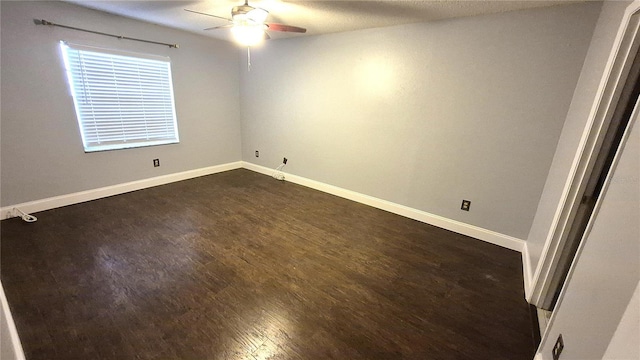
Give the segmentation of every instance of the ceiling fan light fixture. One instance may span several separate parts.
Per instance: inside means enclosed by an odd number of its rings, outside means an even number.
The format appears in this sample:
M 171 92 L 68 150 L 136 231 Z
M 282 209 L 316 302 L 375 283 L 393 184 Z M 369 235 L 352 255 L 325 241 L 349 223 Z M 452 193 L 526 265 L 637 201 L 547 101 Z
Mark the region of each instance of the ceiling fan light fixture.
M 232 27 L 231 31 L 236 42 L 244 46 L 254 46 L 260 44 L 264 39 L 264 24 L 248 24 L 237 24 Z

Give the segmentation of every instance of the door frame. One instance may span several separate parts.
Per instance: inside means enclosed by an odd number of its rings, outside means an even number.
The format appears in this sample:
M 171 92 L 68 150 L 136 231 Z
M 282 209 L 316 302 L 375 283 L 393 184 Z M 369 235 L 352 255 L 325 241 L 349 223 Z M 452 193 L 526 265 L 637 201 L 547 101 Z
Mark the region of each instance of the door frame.
M 637 50 L 640 46 L 640 0 L 635 0 L 626 9 L 619 28 L 602 78 L 583 133 L 554 217 L 544 245 L 540 260 L 534 274 L 530 292 L 526 298 L 531 304 L 541 307 L 546 297 L 555 291 L 551 286 L 552 277 L 557 268 L 561 256 L 561 252 L 566 242 L 571 225 L 574 219 L 595 161 L 598 155 L 605 135 L 618 103 L 619 98 L 626 81 Z M 579 257 L 578 253 L 574 261 Z

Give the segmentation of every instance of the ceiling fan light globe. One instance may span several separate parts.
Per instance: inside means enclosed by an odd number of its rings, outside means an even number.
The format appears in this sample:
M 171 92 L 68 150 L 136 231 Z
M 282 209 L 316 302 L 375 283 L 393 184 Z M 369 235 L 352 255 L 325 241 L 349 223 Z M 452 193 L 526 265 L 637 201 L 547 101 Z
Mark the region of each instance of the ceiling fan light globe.
M 231 31 L 236 42 L 244 46 L 254 46 L 260 44 L 264 39 L 264 31 L 262 25 L 258 26 L 254 25 L 236 25 L 231 28 Z
M 236 14 L 232 16 L 232 20 L 234 23 L 235 24 L 239 25 L 243 25 L 249 21 L 246 14 Z
M 254 8 L 254 9 L 250 11 L 246 14 L 247 18 L 257 23 L 264 23 L 266 20 L 269 12 L 261 8 Z

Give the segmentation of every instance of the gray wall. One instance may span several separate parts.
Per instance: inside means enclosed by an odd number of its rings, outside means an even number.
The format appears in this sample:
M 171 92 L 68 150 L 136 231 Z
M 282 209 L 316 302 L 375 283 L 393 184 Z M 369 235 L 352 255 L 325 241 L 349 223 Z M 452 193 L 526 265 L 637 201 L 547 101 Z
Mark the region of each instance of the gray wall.
M 624 11 L 630 2 L 626 1 L 604 2 L 591 42 L 573 97 L 548 176 L 527 241 L 527 249 L 529 254 L 531 267 L 534 272 L 538 264 L 556 211 L 573 162 L 592 107 L 596 97 L 596 93 L 604 72 Z
M 1 14 L 1 93 L 2 107 L 1 161 L 2 206 L 168 174 L 240 160 L 239 67 L 237 49 L 231 44 L 192 34 L 99 12 L 60 2 L 3 2 Z M 84 154 L 83 148 L 58 46 L 59 40 L 171 57 L 176 107 L 181 144 Z M 165 42 L 179 43 L 179 49 L 115 39 L 59 28 L 36 26 L 33 22 L 34 18 L 100 31 Z M 159 158 L 162 165 L 153 169 L 152 158 Z
M 285 170 L 291 173 L 523 239 L 528 235 L 599 12 L 600 2 L 437 22 L 351 32 L 304 38 L 271 41 L 264 48 L 252 51 L 252 70 L 242 72 L 242 160 L 270 167 L 276 167 L 285 155 L 290 161 Z M 459 209 L 462 198 L 472 200 L 471 212 L 464 212 Z M 260 158 L 254 158 L 254 150 L 261 150 Z
M 596 215 L 591 228 L 583 243 L 570 272 L 567 282 L 554 311 L 550 324 L 540 348 L 541 359 L 552 359 L 551 350 L 559 334 L 563 335 L 565 347 L 561 357 L 564 360 L 602 359 L 625 312 L 640 278 L 640 186 L 640 125 L 636 119 L 632 132 L 623 148 L 619 162 L 616 166 L 609 185 L 604 191 L 601 204 L 596 210 Z

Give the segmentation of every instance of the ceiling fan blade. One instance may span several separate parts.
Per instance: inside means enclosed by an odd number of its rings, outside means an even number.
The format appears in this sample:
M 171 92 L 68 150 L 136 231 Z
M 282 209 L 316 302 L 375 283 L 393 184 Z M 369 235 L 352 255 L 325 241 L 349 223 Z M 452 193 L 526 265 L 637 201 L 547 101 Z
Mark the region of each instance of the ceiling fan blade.
M 305 33 L 307 30 L 304 28 L 289 25 L 274 23 L 266 23 L 268 30 L 273 31 L 288 32 Z
M 219 16 L 206 13 L 195 11 L 194 10 L 184 9 L 186 11 L 198 14 L 212 17 L 226 20 L 232 22 L 232 19 L 227 18 Z
M 231 24 L 226 24 L 228 25 L 224 25 L 213 27 L 202 29 L 206 31 L 208 30 L 212 30 L 228 28 L 231 28 L 235 25 Z

